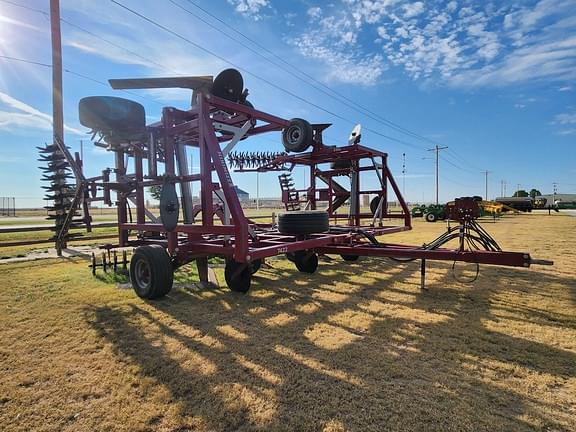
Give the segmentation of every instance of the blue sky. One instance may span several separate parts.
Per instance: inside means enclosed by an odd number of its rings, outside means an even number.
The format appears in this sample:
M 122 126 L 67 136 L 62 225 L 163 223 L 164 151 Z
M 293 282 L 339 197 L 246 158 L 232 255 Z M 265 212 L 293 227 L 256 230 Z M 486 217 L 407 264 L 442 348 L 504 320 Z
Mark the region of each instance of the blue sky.
M 134 99 L 144 105 L 150 122 L 158 119 L 163 104 L 186 108 L 190 97 L 187 91 L 143 91 L 128 95 L 98 84 L 110 78 L 181 75 L 214 75 L 231 64 L 241 68 L 255 107 L 287 118 L 302 117 L 312 122 L 333 122 L 327 134 L 329 144 L 344 144 L 354 123 L 363 123 L 363 144 L 389 152 L 392 172 L 402 184 L 402 153 L 406 153 L 406 194 L 408 201 L 434 200 L 434 155 L 426 150 L 437 144 L 450 147 L 441 153 L 440 200 L 448 200 L 461 195 L 484 194 L 484 169 L 489 171 L 489 197 L 500 195 L 502 181 L 506 181 L 508 193 L 518 186 L 550 192 L 555 181 L 560 192 L 576 194 L 576 2 L 572 0 L 490 1 L 436 1 L 414 2 L 391 0 L 288 1 L 270 0 L 117 0 L 124 5 L 180 34 L 186 41 L 160 29 L 109 0 L 62 0 L 64 67 L 70 71 L 64 74 L 66 143 L 76 151 L 84 139 L 87 173 L 93 175 L 112 163 L 112 156 L 92 147 L 85 129 L 77 121 L 77 102 L 82 97 L 92 95 L 115 95 Z M 35 147 L 51 139 L 51 72 L 49 68 L 0 58 L 0 196 L 16 196 L 19 206 L 41 206 L 40 176 Z M 47 19 L 48 0 L 0 0 L 0 55 L 50 64 L 49 23 Z M 239 150 L 282 151 L 278 133 L 239 144 Z M 272 174 L 260 176 L 260 196 L 280 196 L 276 177 Z M 233 175 L 236 184 L 256 195 L 255 174 Z M 259 44 L 261 48 L 224 25 L 221 20 Z M 295 93 L 310 104 L 289 95 Z M 388 120 L 404 129 L 390 127 Z

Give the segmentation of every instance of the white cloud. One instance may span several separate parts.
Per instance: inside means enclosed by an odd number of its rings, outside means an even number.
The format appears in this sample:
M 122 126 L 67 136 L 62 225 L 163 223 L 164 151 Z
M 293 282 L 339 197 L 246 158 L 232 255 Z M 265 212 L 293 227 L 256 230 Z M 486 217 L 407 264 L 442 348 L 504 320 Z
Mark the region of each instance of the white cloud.
M 556 124 L 565 125 L 569 125 L 576 124 L 576 113 L 563 113 L 555 116 L 555 119 L 554 123 Z
M 342 56 L 346 58 L 369 59 L 372 66 L 378 53 L 365 41 L 373 40 L 380 46 L 383 64 L 377 67 L 381 74 L 390 65 L 402 68 L 411 79 L 445 83 L 454 86 L 465 87 L 506 85 L 532 80 L 548 80 L 563 83 L 576 77 L 576 55 L 571 36 L 576 30 L 576 3 L 572 0 L 538 0 L 533 6 L 519 6 L 508 3 L 498 7 L 494 3 L 445 1 L 408 3 L 397 0 L 343 0 L 342 7 L 310 12 L 310 30 L 292 40 L 302 53 L 307 55 L 313 39 L 315 51 L 328 50 L 333 54 L 322 58 L 328 67 L 333 59 Z M 360 37 L 371 33 L 375 34 L 372 38 Z
M 526 107 L 526 105 L 525 104 L 517 103 L 513 105 L 515 106 L 514 107 L 518 109 L 522 109 Z
M 567 92 L 572 90 L 572 87 L 570 86 L 563 86 L 559 88 L 558 87 L 558 91 L 563 92 Z
M 28 129 L 52 130 L 52 117 L 21 101 L 5 93 L 0 92 L 0 103 L 6 107 L 15 109 L 17 111 L 0 111 L 0 129 L 11 130 L 15 127 L 20 127 Z M 65 130 L 71 133 L 84 136 L 85 132 L 69 126 L 64 125 Z
M 312 7 L 307 10 L 307 14 L 312 18 L 319 18 L 322 14 L 322 9 L 319 7 Z
M 561 113 L 556 115 L 551 123 L 553 125 L 557 125 L 561 128 L 555 131 L 556 135 L 565 136 L 570 136 L 576 134 L 576 128 L 574 127 L 576 124 L 576 112 L 569 112 L 565 113 Z
M 375 83 L 381 75 L 384 69 L 383 59 L 380 55 L 368 56 L 364 58 L 359 58 L 352 53 L 348 53 L 344 51 L 332 49 L 322 43 L 322 39 L 317 35 L 311 35 L 309 34 L 292 41 L 302 55 L 311 58 L 322 61 L 327 65 L 328 70 L 324 78 L 327 81 L 366 85 L 371 85 Z
M 409 3 L 403 6 L 404 10 L 404 17 L 407 18 L 411 18 L 421 14 L 424 10 L 424 4 L 421 2 L 417 2 L 413 3 Z
M 0 155 L 0 163 L 16 163 L 25 161 L 26 160 L 22 157 L 18 156 L 14 156 Z
M 261 19 L 260 11 L 261 9 L 269 6 L 269 0 L 228 0 L 229 3 L 234 6 L 236 11 L 242 14 L 250 17 L 256 20 Z
M 38 27 L 7 16 L 0 15 L 0 23 L 22 27 L 27 29 L 36 31 L 44 33 L 46 31 L 45 30 Z

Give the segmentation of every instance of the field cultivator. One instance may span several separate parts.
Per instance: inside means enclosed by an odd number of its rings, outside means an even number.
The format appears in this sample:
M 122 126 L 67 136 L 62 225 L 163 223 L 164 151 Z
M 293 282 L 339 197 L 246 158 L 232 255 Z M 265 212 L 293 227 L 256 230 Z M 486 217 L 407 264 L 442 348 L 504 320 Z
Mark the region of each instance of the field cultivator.
M 118 247 L 136 247 L 130 263 L 130 278 L 136 293 L 146 299 L 162 297 L 172 288 L 174 269 L 196 260 L 201 281 L 208 282 L 208 259 L 217 256 L 225 259 L 225 280 L 232 291 L 247 292 L 253 276 L 267 257 L 286 255 L 301 272 L 316 272 L 319 254 L 334 254 L 352 262 L 361 256 L 388 257 L 401 261 L 420 259 L 424 276 L 426 260 L 443 260 L 525 267 L 536 262 L 526 253 L 504 252 L 476 222 L 478 207 L 472 199 L 457 199 L 449 217 L 459 224 L 431 244 L 423 246 L 394 245 L 381 242 L 378 237 L 411 229 L 410 212 L 388 167 L 386 153 L 361 145 L 361 129 L 356 127 L 344 146 L 328 146 L 323 143 L 323 132 L 330 124 L 311 124 L 300 118 L 289 120 L 255 109 L 248 99 L 239 71 L 229 69 L 216 76 L 109 80 L 114 89 L 186 88 L 192 91 L 191 109 L 163 108 L 160 122 L 146 125 L 144 108 L 136 102 L 114 97 L 87 97 L 79 102 L 80 123 L 92 130 L 95 144 L 115 154 L 115 166 L 96 178 L 82 179 L 84 210 L 95 200 L 118 207 Z M 230 174 L 229 166 L 240 172 L 278 172 L 286 212 L 279 215 L 277 223 L 255 223 L 245 215 Z M 284 152 L 232 152 L 245 139 L 270 132 L 281 132 Z M 159 219 L 146 208 L 145 189 L 154 186 L 161 186 Z M 295 167 L 306 167 L 308 187 L 298 188 L 291 175 Z M 188 162 L 190 152 L 197 152 L 201 172 L 191 175 Z M 199 184 L 200 205 L 193 206 L 191 183 Z M 370 211 L 361 209 L 361 197 L 371 196 Z M 445 242 L 459 239 L 457 249 L 444 249 Z M 400 205 L 400 211 L 388 207 L 392 199 Z

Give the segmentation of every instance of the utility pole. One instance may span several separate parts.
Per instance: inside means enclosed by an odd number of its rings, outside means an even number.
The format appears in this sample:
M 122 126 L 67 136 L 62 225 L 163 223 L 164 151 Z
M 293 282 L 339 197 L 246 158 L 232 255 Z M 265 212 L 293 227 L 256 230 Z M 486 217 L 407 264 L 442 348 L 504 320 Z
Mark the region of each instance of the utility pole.
M 406 163 L 406 156 L 404 152 L 402 155 L 403 161 L 402 170 L 403 180 L 402 193 L 405 198 L 405 182 L 406 166 L 405 161 Z
M 440 204 L 439 203 L 439 154 L 440 150 L 443 150 L 448 148 L 448 146 L 445 146 L 441 147 L 437 145 L 432 149 L 428 149 L 428 151 L 434 151 L 436 154 L 436 205 Z
M 257 190 L 256 203 L 256 207 L 258 211 L 260 208 L 260 199 L 259 182 L 259 171 L 256 171 L 257 179 Z
M 52 60 L 52 102 L 53 114 L 52 118 L 53 128 L 53 145 L 64 142 L 63 98 L 62 61 L 61 35 L 60 22 L 60 9 L 59 0 L 50 0 L 50 20 L 51 38 Z M 55 246 L 58 256 L 62 256 L 62 249 L 66 247 L 65 239 L 60 239 L 60 233 L 56 231 L 56 242 Z
M 552 205 L 555 205 L 556 201 L 557 188 L 558 184 L 557 182 L 553 182 L 553 201 Z
M 485 200 L 488 201 L 488 174 L 491 172 L 487 170 L 485 172 L 484 170 L 485 178 Z
M 50 12 L 51 34 L 52 56 L 53 110 L 53 132 L 55 139 L 63 142 L 64 129 L 63 114 L 63 110 L 62 58 L 61 41 L 60 18 L 60 13 L 59 0 L 50 0 Z

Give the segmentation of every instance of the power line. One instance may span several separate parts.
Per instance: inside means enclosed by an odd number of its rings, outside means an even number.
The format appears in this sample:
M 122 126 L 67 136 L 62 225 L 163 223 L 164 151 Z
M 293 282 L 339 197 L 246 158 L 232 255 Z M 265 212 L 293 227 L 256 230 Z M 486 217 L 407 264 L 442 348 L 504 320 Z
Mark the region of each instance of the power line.
M 181 72 L 175 71 L 165 67 L 165 66 L 153 60 L 107 39 L 91 31 L 63 18 L 60 18 L 60 21 L 85 33 L 110 45 L 120 49 L 133 55 L 149 63 L 159 67 L 164 70 L 170 72 L 181 74 Z M 43 10 L 31 7 L 13 2 L 9 0 L 0 0 L 0 2 L 6 3 L 16 7 L 18 7 L 41 14 L 42 15 L 49 19 L 49 13 Z
M 150 18 L 132 9 L 116 0 L 109 0 L 113 3 L 143 20 L 153 25 L 178 38 L 202 51 L 211 55 L 239 70 L 267 84 L 272 87 L 289 95 L 334 117 L 351 124 L 356 124 L 356 123 L 340 115 L 302 97 L 274 83 L 269 80 L 258 75 L 234 63 L 218 54 L 180 34 Z M 416 149 L 423 150 L 422 148 L 406 141 L 387 135 L 373 129 L 365 127 L 365 130 L 387 139 Z
M 50 64 L 34 61 L 4 55 L 0 55 L 0 58 L 24 63 L 51 68 L 52 68 L 52 65 Z
M 31 60 L 13 57 L 12 56 L 0 55 L 0 59 L 2 59 L 40 66 L 52 69 L 53 65 L 49 64 Z M 63 67 L 63 71 L 67 73 L 75 76 L 104 86 L 109 88 L 109 84 L 105 82 L 96 79 L 72 70 Z M 157 104 L 163 106 L 163 104 L 157 101 L 127 90 L 120 90 L 125 93 Z
M 230 25 L 220 18 L 191 0 L 186 0 L 192 5 L 219 22 L 223 24 L 232 31 L 250 42 L 307 78 L 337 96 L 331 94 L 308 81 L 308 84 L 332 98 L 349 107 L 375 120 L 400 132 L 415 138 L 436 144 L 436 142 L 407 129 L 366 108 L 339 92 L 329 87 L 287 61 L 252 38 Z M 116 1 L 112 0 L 115 4 L 182 39 L 196 47 L 236 67 L 278 89 L 312 106 L 351 124 L 356 123 L 344 117 L 307 100 L 256 75 L 230 62 L 226 59 L 183 37 L 175 32 Z M 180 74 L 151 59 L 120 45 L 65 19 L 61 18 L 62 22 L 110 45 L 123 50 L 139 58 L 164 70 Z M 297 77 L 293 72 L 272 61 L 258 51 L 234 38 L 216 26 L 211 24 L 201 17 L 174 1 L 170 0 L 177 7 L 200 20 L 286 72 Z M 382 133 L 365 126 L 364 129 L 379 136 L 419 150 L 425 149 L 400 139 Z M 0 0 L 5 3 L 39 13 L 49 18 L 49 14 L 42 10 L 24 5 L 8 0 Z M 108 87 L 107 84 L 67 69 L 66 72 Z M 156 101 L 125 90 L 125 93 L 160 104 Z M 444 158 L 449 164 L 463 171 L 471 173 L 472 171 L 463 168 Z M 472 166 L 469 162 L 460 156 L 454 150 L 449 151 L 465 163 Z M 349 103 L 340 100 L 343 99 Z
M 465 172 L 472 174 L 476 174 L 477 172 L 461 167 L 462 166 L 457 165 L 450 160 L 442 156 L 440 156 L 441 159 L 449 164 L 454 167 Z
M 435 142 L 403 127 L 358 104 L 358 103 L 317 80 L 312 76 L 299 69 L 261 44 L 225 22 L 191 0 L 186 0 L 192 5 L 226 26 L 231 30 L 291 68 L 297 71 L 302 75 L 338 96 L 338 98 L 308 81 L 308 84 L 332 98 L 349 107 L 375 120 L 400 132 L 415 138 L 433 143 Z M 226 59 L 143 15 L 114 0 L 110 0 L 114 3 L 135 15 L 194 46 L 247 73 L 279 90 L 284 92 L 299 100 L 351 124 L 355 124 L 355 122 L 305 99 L 249 71 L 234 64 Z M 123 50 L 164 70 L 178 73 L 153 60 L 127 48 L 115 43 L 65 19 L 61 18 L 64 23 L 88 34 L 110 45 Z M 223 31 L 218 27 L 211 24 L 193 12 L 174 1 L 170 0 L 177 7 L 200 20 L 286 72 L 295 77 L 299 77 L 291 71 L 281 66 L 251 47 L 239 41 Z M 419 150 L 426 150 L 411 143 L 382 133 L 365 126 L 364 129 L 379 136 Z M 49 18 L 49 13 L 42 10 L 13 2 L 9 0 L 0 0 L 5 3 L 39 13 Z M 67 69 L 66 72 L 108 87 L 106 83 Z M 136 93 L 125 91 L 127 94 L 131 94 L 143 99 L 159 104 L 157 101 L 141 96 Z M 451 165 L 466 172 L 472 172 L 453 163 L 446 159 L 442 158 Z M 466 160 L 458 156 L 462 160 L 471 166 Z M 45 66 L 49 65 L 39 63 L 39 65 Z M 340 98 L 351 103 L 343 102 Z
M 339 92 L 327 86 L 310 75 L 295 66 L 264 46 L 257 41 L 231 26 L 223 20 L 191 0 L 186 0 L 192 5 L 219 22 L 246 40 L 247 40 L 293 70 L 288 69 L 271 60 L 270 58 L 265 56 L 259 51 L 231 36 L 219 27 L 210 23 L 198 15 L 178 3 L 174 0 L 169 0 L 172 4 L 241 45 L 257 55 L 291 75 L 299 79 L 302 75 L 313 82 L 306 82 L 314 88 L 344 105 L 374 120 L 409 136 L 435 144 L 437 144 L 431 140 L 405 128 L 363 106 Z

